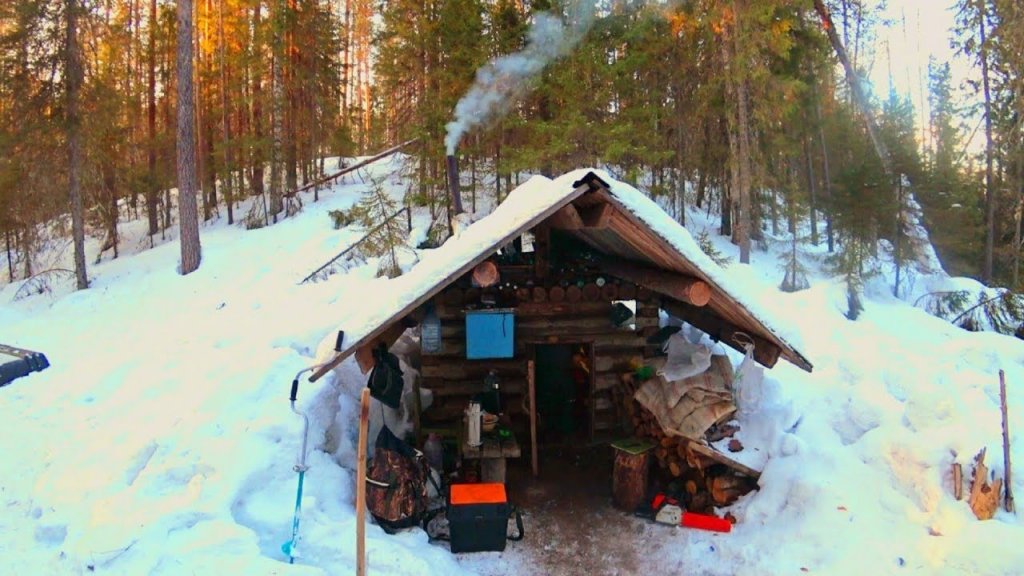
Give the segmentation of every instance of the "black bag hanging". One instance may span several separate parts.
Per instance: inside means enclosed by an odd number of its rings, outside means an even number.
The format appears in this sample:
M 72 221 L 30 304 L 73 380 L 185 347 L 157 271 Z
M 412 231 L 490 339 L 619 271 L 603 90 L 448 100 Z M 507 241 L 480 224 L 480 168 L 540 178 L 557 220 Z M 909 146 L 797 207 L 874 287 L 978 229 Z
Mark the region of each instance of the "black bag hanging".
M 384 404 L 398 410 L 404 386 L 403 374 L 397 357 L 388 351 L 386 345 L 382 344 L 373 350 L 374 367 L 367 382 L 372 396 Z

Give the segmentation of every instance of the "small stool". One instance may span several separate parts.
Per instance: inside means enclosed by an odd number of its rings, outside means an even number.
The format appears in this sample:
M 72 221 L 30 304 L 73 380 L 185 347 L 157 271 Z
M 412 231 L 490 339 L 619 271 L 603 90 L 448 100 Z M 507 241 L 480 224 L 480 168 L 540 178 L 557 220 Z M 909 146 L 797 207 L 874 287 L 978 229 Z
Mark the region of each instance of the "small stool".
M 654 443 L 634 438 L 613 442 L 611 446 L 615 449 L 615 457 L 612 483 L 613 503 L 616 508 L 632 513 L 643 501 L 647 491 L 649 462 L 649 452 L 654 447 Z

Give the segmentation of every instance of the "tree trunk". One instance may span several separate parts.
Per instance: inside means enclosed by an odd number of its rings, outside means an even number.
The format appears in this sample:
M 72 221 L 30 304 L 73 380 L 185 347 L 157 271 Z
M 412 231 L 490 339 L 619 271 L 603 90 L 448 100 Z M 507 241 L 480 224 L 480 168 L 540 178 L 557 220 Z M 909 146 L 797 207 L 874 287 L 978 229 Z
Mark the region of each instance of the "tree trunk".
M 196 187 L 194 125 L 195 121 L 193 83 L 192 0 L 177 0 L 177 87 L 178 107 L 177 130 L 177 168 L 181 261 L 180 273 L 184 275 L 193 272 L 200 266 L 201 254 L 196 197 Z
M 737 25 L 730 35 L 723 38 L 723 53 L 727 82 L 730 86 L 730 91 L 736 107 L 735 124 L 730 131 L 730 154 L 735 158 L 729 162 L 734 187 L 732 193 L 737 200 L 736 211 L 737 220 L 733 229 L 733 239 L 740 249 L 740 263 L 750 263 L 751 208 L 750 139 L 749 133 L 748 92 L 745 78 L 741 76 L 737 79 L 738 74 L 735 59 L 740 31 Z M 733 12 L 738 20 L 740 12 L 738 1 L 732 0 Z
M 818 232 L 817 209 L 817 198 L 816 181 L 814 173 L 810 141 L 812 137 L 808 132 L 803 142 L 803 148 L 805 159 L 806 174 L 809 196 L 810 229 L 811 233 L 811 241 L 812 245 L 817 246 L 819 239 Z
M 1024 155 L 1021 155 L 1023 151 L 1018 153 L 1018 160 L 1016 164 L 1017 192 L 1016 204 L 1014 214 L 1013 266 L 1012 279 L 1012 289 L 1017 291 L 1019 280 L 1020 258 L 1022 235 L 1022 212 L 1024 212 Z
M 831 211 L 831 191 L 830 170 L 828 150 L 820 108 L 820 103 L 815 95 L 815 115 L 818 128 L 818 136 L 820 143 L 822 154 L 822 180 L 826 203 L 825 219 L 828 250 L 829 253 L 833 253 L 835 248 L 835 243 Z
M 227 90 L 228 83 L 224 26 L 224 2 L 220 2 L 218 13 L 220 67 L 222 118 L 222 128 L 224 167 L 223 171 L 224 187 L 224 195 L 227 206 L 228 220 L 229 225 L 234 223 L 233 208 L 233 194 L 231 178 L 232 171 L 231 136 Z
M 252 114 L 253 132 L 256 143 L 253 149 L 252 159 L 253 165 L 252 183 L 254 195 L 263 196 L 265 192 L 264 179 L 264 159 L 262 103 L 263 96 L 262 83 L 262 67 L 258 67 L 253 76 L 253 107 Z M 253 22 L 253 30 L 259 30 L 261 17 L 261 2 L 256 2 L 254 7 Z
M 281 29 L 283 25 L 283 0 L 276 0 L 275 8 L 272 18 L 273 53 L 272 62 L 272 138 L 271 157 L 270 210 L 273 217 L 273 222 L 277 223 L 277 214 L 282 211 L 283 205 L 281 169 L 282 158 L 283 104 L 283 78 L 281 68 L 283 64 L 283 40 L 281 34 Z
M 985 139 L 985 158 L 986 162 L 985 181 L 985 237 L 982 279 L 986 284 L 991 284 L 993 277 L 993 261 L 995 221 L 995 197 L 993 181 L 993 160 L 991 99 L 986 28 L 987 23 L 984 0 L 978 0 L 979 10 L 980 54 L 981 61 L 984 102 Z
M 83 75 L 78 44 L 77 32 L 78 4 L 77 0 L 66 0 L 67 35 L 66 70 L 68 148 L 69 162 L 69 194 L 71 206 L 76 284 L 80 290 L 88 287 L 84 247 L 84 211 L 79 179 L 81 167 L 79 93 Z
M 887 148 L 879 135 L 878 126 L 858 76 L 848 57 L 842 42 L 837 34 L 829 12 L 822 0 L 813 0 L 815 8 L 823 22 L 828 37 L 844 69 L 855 103 L 863 115 L 868 134 L 873 146 L 883 165 L 884 170 L 891 182 L 894 175 L 890 156 Z
M 148 41 L 147 68 L 147 114 L 148 134 L 147 151 L 147 178 L 145 196 L 147 206 L 148 232 L 152 243 L 152 236 L 158 231 L 159 225 L 158 219 L 157 200 L 159 189 L 156 171 L 156 118 L 157 114 L 155 94 L 156 78 L 156 46 L 155 41 L 157 25 L 157 0 L 151 0 L 150 4 Z

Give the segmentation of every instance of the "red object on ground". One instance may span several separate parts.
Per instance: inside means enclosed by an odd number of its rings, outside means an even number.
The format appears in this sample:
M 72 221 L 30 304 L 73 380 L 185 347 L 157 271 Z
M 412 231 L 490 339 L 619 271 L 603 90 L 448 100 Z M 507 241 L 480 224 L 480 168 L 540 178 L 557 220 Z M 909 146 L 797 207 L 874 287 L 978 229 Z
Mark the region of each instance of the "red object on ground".
M 452 506 L 478 504 L 503 504 L 507 503 L 507 498 L 504 484 L 500 483 L 481 483 L 477 484 L 452 484 L 449 501 Z
M 684 512 L 680 525 L 686 527 L 711 531 L 727 533 L 731 531 L 732 525 L 728 520 L 707 515 Z

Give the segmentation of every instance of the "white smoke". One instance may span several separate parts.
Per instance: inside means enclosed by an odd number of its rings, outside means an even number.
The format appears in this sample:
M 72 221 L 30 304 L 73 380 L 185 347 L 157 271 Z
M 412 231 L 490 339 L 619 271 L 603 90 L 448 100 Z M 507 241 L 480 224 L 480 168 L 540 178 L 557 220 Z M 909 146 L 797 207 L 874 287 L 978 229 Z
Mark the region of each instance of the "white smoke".
M 552 61 L 567 54 L 581 39 L 592 22 L 594 11 L 591 1 L 585 0 L 575 7 L 576 17 L 566 23 L 559 17 L 547 12 L 535 14 L 525 47 L 519 52 L 498 57 L 477 70 L 474 84 L 456 105 L 453 120 L 446 125 L 447 134 L 445 140 L 447 154 L 453 154 L 465 132 L 478 125 L 486 123 L 506 114 L 514 101 L 525 93 L 531 78 L 540 72 Z

